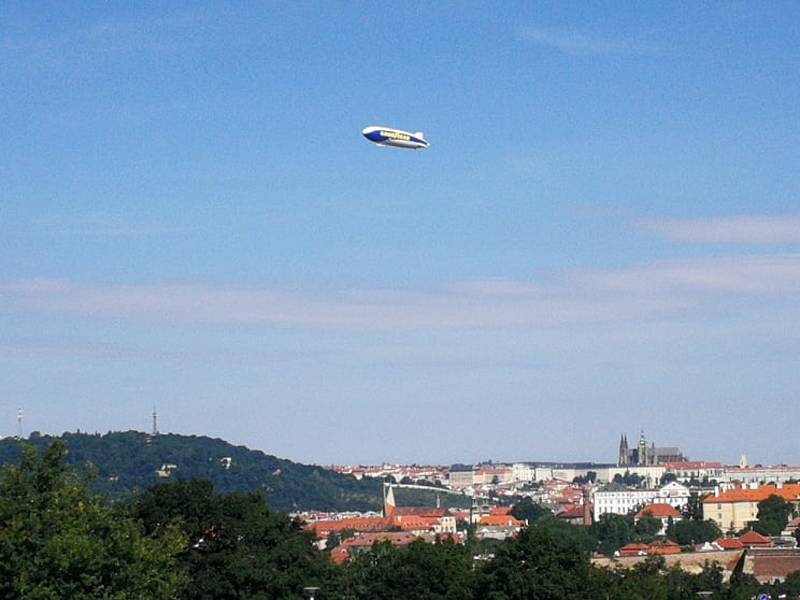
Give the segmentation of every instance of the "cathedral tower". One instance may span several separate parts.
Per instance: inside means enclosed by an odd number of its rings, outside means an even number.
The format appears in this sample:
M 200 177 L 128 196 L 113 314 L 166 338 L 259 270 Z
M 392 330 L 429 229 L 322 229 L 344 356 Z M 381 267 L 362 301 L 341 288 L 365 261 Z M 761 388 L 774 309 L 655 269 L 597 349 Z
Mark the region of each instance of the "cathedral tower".
M 638 444 L 638 449 L 637 464 L 641 466 L 645 466 L 649 464 L 649 455 L 647 443 L 644 434 L 643 430 L 642 430 Z
M 618 460 L 617 464 L 620 466 L 628 465 L 630 458 L 626 434 L 622 433 L 621 436 L 619 445 Z

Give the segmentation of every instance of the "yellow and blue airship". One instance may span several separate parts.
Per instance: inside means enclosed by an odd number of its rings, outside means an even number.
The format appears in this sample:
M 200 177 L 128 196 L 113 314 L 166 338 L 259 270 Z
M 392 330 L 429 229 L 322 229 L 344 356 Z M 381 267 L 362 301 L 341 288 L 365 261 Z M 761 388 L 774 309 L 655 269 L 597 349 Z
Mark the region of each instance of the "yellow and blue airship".
M 409 149 L 424 149 L 428 148 L 429 144 L 424 138 L 424 134 L 421 132 L 412 133 L 394 128 L 378 126 L 371 126 L 363 129 L 362 134 L 366 139 L 380 146 L 388 146 Z

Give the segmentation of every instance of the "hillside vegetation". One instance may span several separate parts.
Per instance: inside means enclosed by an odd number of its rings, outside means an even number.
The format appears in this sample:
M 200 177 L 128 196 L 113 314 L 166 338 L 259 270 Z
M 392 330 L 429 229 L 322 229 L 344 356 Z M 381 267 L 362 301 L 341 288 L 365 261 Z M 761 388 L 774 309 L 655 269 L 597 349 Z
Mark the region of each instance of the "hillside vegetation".
M 208 437 L 165 434 L 153 436 L 140 432 L 128 431 L 103 434 L 65 433 L 61 436 L 47 436 L 34 433 L 26 441 L 40 452 L 58 438 L 63 440 L 68 448 L 67 463 L 85 473 L 87 468 L 93 472 L 92 491 L 118 499 L 145 490 L 154 484 L 184 479 L 199 478 L 211 480 L 217 493 L 244 492 L 262 492 L 273 509 L 284 511 L 307 509 L 326 510 L 372 510 L 381 508 L 381 482 L 373 480 L 357 480 L 351 476 L 341 475 L 318 466 L 304 465 Z M 21 456 L 21 443 L 17 440 L 9 438 L 0 441 L 0 464 L 17 464 Z

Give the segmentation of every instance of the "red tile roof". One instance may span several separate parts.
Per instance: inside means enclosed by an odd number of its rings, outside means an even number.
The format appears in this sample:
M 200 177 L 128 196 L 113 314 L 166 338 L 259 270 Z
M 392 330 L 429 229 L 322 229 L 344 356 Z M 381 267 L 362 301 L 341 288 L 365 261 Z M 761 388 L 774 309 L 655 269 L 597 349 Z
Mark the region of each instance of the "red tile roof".
M 662 541 L 655 541 L 650 544 L 647 553 L 653 555 L 662 555 L 681 554 L 681 547 L 676 543 L 669 540 L 664 540 Z
M 330 532 L 339 532 L 345 530 L 352 530 L 356 532 L 381 531 L 389 528 L 390 520 L 380 517 L 364 517 L 362 518 L 348 518 L 336 520 L 318 521 L 305 525 L 307 530 L 315 532 L 318 538 L 326 538 Z
M 393 513 L 396 516 L 409 516 L 434 517 L 441 517 L 447 515 L 447 510 L 443 508 L 427 507 L 395 507 Z
M 722 468 L 721 463 L 717 462 L 693 461 L 685 461 L 681 462 L 669 462 L 665 464 L 666 470 L 687 470 L 707 468 Z
M 752 565 L 752 573 L 760 583 L 770 583 L 776 580 L 784 581 L 788 575 L 796 571 L 800 571 L 800 554 L 775 551 L 769 551 L 776 554 L 758 554 L 751 557 Z
M 667 540 L 653 542 L 649 545 L 638 543 L 634 543 L 628 544 L 619 549 L 619 556 L 623 557 L 638 556 L 642 554 L 653 555 L 669 555 L 681 553 L 681 548 L 677 543 Z
M 770 539 L 752 530 L 747 532 L 738 538 L 741 543 L 745 546 L 758 548 L 763 547 L 772 547 L 773 543 Z
M 375 533 L 365 533 L 342 541 L 340 547 L 348 549 L 355 548 L 370 548 L 375 542 L 389 541 L 392 545 L 399 546 L 407 545 L 421 537 L 408 532 L 377 532 Z
M 330 554 L 330 558 L 334 564 L 340 564 L 345 563 L 349 556 L 349 551 L 345 548 L 341 546 L 338 546 L 332 550 Z
M 736 488 L 720 492 L 719 496 L 713 495 L 708 496 L 702 501 L 708 504 L 715 503 L 750 502 L 759 502 L 766 499 L 772 495 L 780 497 L 787 501 L 795 501 L 800 500 L 800 484 L 787 484 L 780 488 L 773 485 L 769 485 L 761 486 L 755 489 L 743 488 Z
M 637 556 L 641 554 L 646 554 L 649 547 L 647 545 L 638 543 L 631 543 L 621 547 L 618 551 L 620 556 Z
M 584 505 L 573 505 L 558 514 L 557 513 L 556 517 L 564 519 L 570 519 L 583 518 L 584 514 Z
M 439 518 L 437 517 L 405 516 L 400 515 L 400 516 L 395 515 L 392 519 L 392 525 L 405 531 L 414 530 L 428 530 L 439 524 Z
M 720 538 L 715 541 L 715 543 L 725 550 L 741 549 L 745 546 L 736 538 Z
M 490 512 L 491 515 L 507 515 L 511 513 L 511 507 L 506 507 L 494 506 L 496 507 L 491 507 Z
M 494 526 L 517 527 L 522 527 L 524 523 L 510 515 L 489 515 L 481 518 L 480 523 L 481 526 Z
M 379 542 L 387 541 L 395 546 L 405 546 L 418 539 L 424 539 L 427 541 L 433 541 L 433 538 L 427 537 L 423 537 L 407 532 L 377 532 L 375 533 L 363 533 L 354 537 L 343 540 L 340 545 L 335 548 L 331 551 L 331 560 L 337 564 L 343 564 L 349 557 L 352 550 L 365 550 L 371 548 L 374 543 Z
M 649 516 L 654 518 L 665 519 L 671 517 L 674 519 L 681 517 L 681 513 L 668 504 L 655 503 L 657 504 L 650 504 L 641 509 L 636 515 L 636 519 L 640 519 Z

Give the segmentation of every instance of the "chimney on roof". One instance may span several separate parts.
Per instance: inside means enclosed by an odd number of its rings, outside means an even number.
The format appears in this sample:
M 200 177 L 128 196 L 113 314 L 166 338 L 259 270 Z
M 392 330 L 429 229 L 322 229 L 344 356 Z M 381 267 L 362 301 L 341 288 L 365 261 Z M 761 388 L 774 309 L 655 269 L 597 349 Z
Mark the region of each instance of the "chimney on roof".
M 720 495 L 720 489 L 719 485 L 716 485 L 714 488 L 714 497 L 719 497 Z

